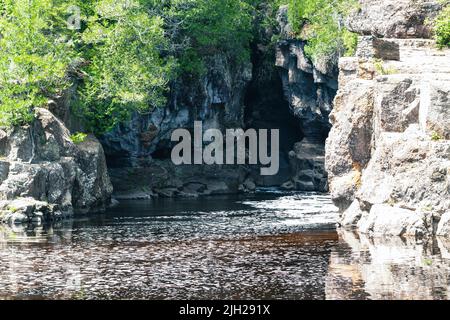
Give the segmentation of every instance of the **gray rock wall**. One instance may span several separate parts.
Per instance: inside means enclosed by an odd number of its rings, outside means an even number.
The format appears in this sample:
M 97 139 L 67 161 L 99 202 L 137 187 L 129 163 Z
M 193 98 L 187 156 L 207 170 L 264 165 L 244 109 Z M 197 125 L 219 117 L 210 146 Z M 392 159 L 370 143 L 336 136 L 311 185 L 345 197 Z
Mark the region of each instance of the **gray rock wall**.
M 360 5 L 360 9 L 351 16 L 348 20 L 348 26 L 351 31 L 364 35 L 373 35 L 382 38 L 432 38 L 432 32 L 430 25 L 427 23 L 427 19 L 432 19 L 441 8 L 441 6 L 438 1 L 413 0 L 359 0 Z
M 303 138 L 294 144 L 289 154 L 289 160 L 291 171 L 291 178 L 283 186 L 284 188 L 305 191 L 328 191 L 327 176 L 324 166 L 325 153 L 324 144 L 330 129 L 329 115 L 333 107 L 333 102 L 338 86 L 338 70 L 336 61 L 329 59 L 313 63 L 306 55 L 304 49 L 307 42 L 291 38 L 292 33 L 287 16 L 287 6 L 281 6 L 277 19 L 280 27 L 280 33 L 283 39 L 276 44 L 276 62 L 282 82 L 285 98 L 288 102 L 292 113 L 299 123 L 302 131 Z
M 147 115 L 135 114 L 130 122 L 121 125 L 100 139 L 105 150 L 112 182 L 116 189 L 118 198 L 150 198 L 154 196 L 194 196 L 221 193 L 237 193 L 248 174 L 244 167 L 187 165 L 177 166 L 173 165 L 170 158 L 172 147 L 176 144 L 170 141 L 172 132 L 176 129 L 183 128 L 192 131 L 195 121 L 202 121 L 204 130 L 211 128 L 244 128 L 244 98 L 247 85 L 252 77 L 252 66 L 250 62 L 238 63 L 231 61 L 224 55 L 217 54 L 206 61 L 207 74 L 197 78 L 182 77 L 171 84 L 170 96 L 167 106 L 152 111 Z M 193 184 L 200 186 L 197 191 L 192 189 Z M 139 177 L 135 181 L 132 177 Z
M 105 158 L 102 147 L 95 137 L 90 136 L 82 143 L 76 145 L 71 141 L 69 129 L 47 109 L 36 109 L 36 119 L 31 125 L 0 130 L 1 147 L 0 152 L 0 219 L 5 222 L 28 222 L 32 220 L 48 220 L 75 213 L 86 213 L 102 211 L 110 204 L 112 188 L 107 171 Z
M 339 89 L 330 118 L 333 126 L 326 144 L 326 163 L 332 197 L 342 212 L 342 226 L 356 229 L 363 233 L 377 235 L 421 236 L 436 234 L 448 236 L 448 213 L 450 209 L 450 152 L 449 127 L 450 50 L 437 50 L 432 40 L 416 39 L 378 39 L 370 36 L 360 38 L 357 57 L 340 59 Z M 411 37 L 423 34 L 411 32 Z

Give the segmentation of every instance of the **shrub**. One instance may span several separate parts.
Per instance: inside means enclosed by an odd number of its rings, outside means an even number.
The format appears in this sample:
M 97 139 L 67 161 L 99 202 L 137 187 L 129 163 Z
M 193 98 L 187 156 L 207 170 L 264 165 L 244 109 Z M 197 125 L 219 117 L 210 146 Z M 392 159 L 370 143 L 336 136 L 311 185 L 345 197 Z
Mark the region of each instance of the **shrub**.
M 84 133 L 76 133 L 70 136 L 70 137 L 73 143 L 78 144 L 83 143 L 86 139 L 88 135 Z
M 375 69 L 379 75 L 390 75 L 398 73 L 398 70 L 394 68 L 386 68 L 385 64 L 384 66 L 384 61 L 381 59 L 374 59 L 373 62 Z
M 82 55 L 85 62 L 81 70 L 84 75 L 79 91 L 80 97 L 78 107 L 87 124 L 88 129 L 97 133 L 103 133 L 110 130 L 119 123 L 128 119 L 133 111 L 147 112 L 154 108 L 164 105 L 166 101 L 165 96 L 168 83 L 171 78 L 174 64 L 171 57 L 162 57 L 161 52 L 167 45 L 163 28 L 164 20 L 159 16 L 152 16 L 148 14 L 146 7 L 138 1 L 132 0 L 102 0 L 83 10 L 86 15 L 85 27 L 80 38 L 83 45 Z
M 433 131 L 431 135 L 431 140 L 434 141 L 438 141 L 443 139 L 443 137 L 438 133 L 434 131 Z
M 337 54 L 342 55 L 354 55 L 357 43 L 357 38 L 356 34 L 349 32 L 344 26 L 343 21 L 352 9 L 357 8 L 358 2 L 355 0 L 336 0 L 332 1 L 326 0 L 289 0 L 289 21 L 297 37 L 308 41 L 304 51 L 313 61 L 322 58 L 331 58 Z
M 73 44 L 70 40 L 71 31 L 66 28 L 64 17 L 66 9 L 74 1 L 52 0 L 0 0 L 0 125 L 4 126 L 13 125 L 21 125 L 31 122 L 34 116 L 33 107 L 45 105 L 48 97 L 58 94 L 68 86 L 69 80 L 66 73 L 72 60 L 76 55 Z
M 87 136 L 87 134 L 83 133 L 76 133 L 70 136 L 70 137 L 73 143 L 78 144 L 82 143 L 86 140 Z
M 446 5 L 439 15 L 438 16 L 435 21 L 435 32 L 436 42 L 439 48 L 450 47 L 450 5 Z

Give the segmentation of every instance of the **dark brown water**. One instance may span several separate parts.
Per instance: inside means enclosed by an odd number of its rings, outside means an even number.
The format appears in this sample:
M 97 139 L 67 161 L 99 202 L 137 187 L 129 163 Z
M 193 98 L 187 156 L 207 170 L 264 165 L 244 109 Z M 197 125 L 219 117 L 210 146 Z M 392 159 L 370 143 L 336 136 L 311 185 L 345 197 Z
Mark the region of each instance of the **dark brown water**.
M 264 192 L 250 197 L 218 197 L 199 200 L 160 200 L 153 202 L 125 202 L 104 215 L 74 220 L 51 226 L 20 228 L 0 227 L 0 298 L 7 299 L 56 299 L 220 299 L 366 299 L 389 298 L 447 298 L 450 262 L 443 253 L 444 243 L 375 242 L 347 233 L 337 233 L 334 226 L 338 214 L 327 195 Z

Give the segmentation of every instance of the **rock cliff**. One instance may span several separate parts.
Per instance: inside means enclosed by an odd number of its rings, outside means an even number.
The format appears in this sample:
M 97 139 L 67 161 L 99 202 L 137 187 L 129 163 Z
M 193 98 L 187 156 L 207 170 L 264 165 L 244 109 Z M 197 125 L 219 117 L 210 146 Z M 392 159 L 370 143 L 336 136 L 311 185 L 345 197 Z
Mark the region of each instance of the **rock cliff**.
M 326 164 L 332 196 L 342 213 L 342 225 L 346 227 L 356 227 L 361 233 L 421 236 L 434 234 L 448 235 L 450 210 L 450 88 L 450 50 L 437 50 L 433 40 L 428 39 L 430 33 L 424 21 L 438 12 L 440 7 L 436 2 L 403 1 L 361 1 L 362 9 L 349 20 L 350 27 L 364 36 L 360 38 L 356 57 L 341 59 L 339 63 L 339 88 L 330 117 L 333 126 L 326 144 Z
M 284 186 L 285 188 L 306 191 L 328 191 L 327 176 L 324 166 L 324 143 L 330 130 L 329 115 L 332 109 L 332 105 L 338 86 L 337 80 L 338 76 L 337 61 L 331 58 L 313 62 L 308 58 L 304 51 L 305 41 L 298 40 L 292 37 L 291 27 L 288 21 L 288 6 L 282 6 L 279 11 L 277 19 L 280 26 L 280 35 L 282 40 L 277 42 L 276 51 L 276 65 L 279 69 L 285 97 L 289 104 L 292 113 L 299 123 L 302 133 L 302 139 L 295 142 L 289 154 L 289 161 L 291 166 L 292 178 Z
M 34 222 L 39 223 L 75 213 L 85 214 L 104 210 L 109 204 L 111 198 L 112 188 L 107 171 L 106 164 L 102 147 L 95 137 L 90 136 L 83 142 L 77 145 L 71 141 L 69 131 L 62 122 L 46 109 L 36 109 L 36 120 L 28 126 L 5 129 L 0 131 L 0 219 L 5 222 L 18 223 Z
M 273 28 L 255 27 L 261 33 L 253 43 L 251 60 L 237 63 L 219 53 L 206 60 L 207 73 L 199 77 L 190 78 L 182 77 L 172 83 L 167 105 L 146 115 L 134 115 L 133 119 L 100 139 L 105 151 L 111 177 L 118 199 L 150 198 L 155 196 L 172 197 L 195 197 L 201 195 L 222 194 L 252 191 L 258 186 L 282 186 L 287 189 L 310 191 L 327 191 L 327 178 L 324 166 L 324 143 L 330 129 L 328 118 L 337 88 L 337 63 L 322 60 L 320 65 L 315 65 L 303 54 L 304 43 L 291 38 L 287 21 L 287 7 L 282 7 L 278 14 L 278 25 Z M 202 120 L 204 129 L 217 128 L 222 130 L 231 128 L 280 129 L 280 172 L 275 176 L 262 177 L 254 166 L 217 166 L 173 165 L 170 159 L 171 150 L 174 145 L 170 140 L 171 133 L 178 128 L 192 129 L 195 120 Z M 276 33 L 281 39 L 274 48 L 270 39 Z
M 154 110 L 147 115 L 135 114 L 132 119 L 101 138 L 108 162 L 110 174 L 118 199 L 150 198 L 159 195 L 165 197 L 184 196 L 188 197 L 213 194 L 236 193 L 248 175 L 244 166 L 209 166 L 189 165 L 175 166 L 170 159 L 172 147 L 176 144 L 170 141 L 173 130 L 183 128 L 193 131 L 194 121 L 202 121 L 204 129 L 244 128 L 244 96 L 247 84 L 252 79 L 252 66 L 250 62 L 238 63 L 229 60 L 225 55 L 217 54 L 206 61 L 207 73 L 199 77 L 182 77 L 171 84 L 170 96 L 167 106 Z

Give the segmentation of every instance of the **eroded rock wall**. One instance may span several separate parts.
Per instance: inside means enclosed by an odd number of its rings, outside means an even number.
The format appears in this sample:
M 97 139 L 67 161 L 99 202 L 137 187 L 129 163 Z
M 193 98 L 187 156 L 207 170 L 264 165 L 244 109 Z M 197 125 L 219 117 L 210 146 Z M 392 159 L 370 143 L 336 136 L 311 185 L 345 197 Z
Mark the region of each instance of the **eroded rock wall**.
M 427 22 L 435 17 L 441 8 L 439 1 L 417 0 L 359 0 L 360 5 L 360 9 L 351 16 L 348 21 L 348 26 L 351 31 L 364 35 L 373 35 L 382 38 L 432 38 L 432 26 Z
M 204 130 L 212 128 L 223 130 L 244 127 L 244 98 L 246 87 L 252 76 L 252 66 L 250 62 L 238 63 L 229 60 L 225 55 L 217 54 L 206 61 L 206 74 L 199 77 L 188 78 L 184 77 L 174 81 L 171 85 L 169 101 L 167 106 L 152 111 L 147 115 L 135 114 L 130 122 L 121 125 L 101 139 L 107 158 L 111 177 L 118 199 L 150 198 L 158 195 L 163 197 L 208 195 L 213 194 L 236 193 L 249 174 L 244 166 L 174 165 L 170 159 L 172 147 L 177 143 L 171 142 L 171 135 L 174 130 L 182 128 L 193 131 L 194 121 L 202 121 Z
M 110 175 L 119 199 L 186 196 L 192 196 L 253 191 L 256 186 L 282 186 L 286 189 L 309 191 L 328 191 L 327 178 L 324 166 L 324 143 L 330 128 L 328 117 L 337 88 L 337 64 L 332 61 L 322 61 L 315 65 L 306 57 L 303 50 L 305 43 L 291 38 L 287 21 L 287 7 L 282 7 L 278 14 L 278 26 L 273 29 L 259 26 L 259 39 L 252 44 L 252 60 L 236 63 L 220 53 L 206 60 L 207 72 L 203 77 L 190 79 L 182 78 L 174 82 L 171 87 L 169 102 L 166 107 L 154 110 L 148 115 L 135 115 L 130 122 L 122 125 L 101 139 L 108 161 Z M 258 166 L 242 166 L 173 165 L 170 159 L 171 148 L 175 145 L 169 140 L 173 130 L 180 128 L 192 129 L 195 120 L 203 121 L 203 129 L 216 128 L 223 130 L 233 128 L 280 129 L 280 172 L 274 176 L 260 176 Z M 279 41 L 274 50 L 270 37 L 278 33 L 283 40 Z
M 350 24 L 357 25 L 356 31 L 397 38 L 378 38 L 372 35 L 360 37 L 357 57 L 340 59 L 339 90 L 334 102 L 334 109 L 329 117 L 333 126 L 326 144 L 326 164 L 332 196 L 342 213 L 342 226 L 355 227 L 362 233 L 382 235 L 386 234 L 419 236 L 436 234 L 448 236 L 448 219 L 450 207 L 450 99 L 450 50 L 439 50 L 435 48 L 434 41 L 420 38 L 426 37 L 421 20 L 410 25 L 412 16 L 433 16 L 440 6 L 427 2 L 403 1 L 390 5 L 376 1 L 362 2 L 362 9 Z M 377 18 L 384 20 L 383 30 L 375 30 Z M 387 11 L 396 9 L 395 19 L 386 19 Z M 373 6 L 383 6 L 377 12 Z
M 0 131 L 0 220 L 6 222 L 19 223 L 32 221 L 41 222 L 76 213 L 86 214 L 105 210 L 110 203 L 112 188 L 108 174 L 102 146 L 95 137 L 89 135 L 84 142 L 77 145 L 72 142 L 69 131 L 62 122 L 46 109 L 38 108 L 36 112 L 36 120 L 28 126 L 11 128 Z
M 332 58 L 313 63 L 306 55 L 304 49 L 307 42 L 293 38 L 287 15 L 288 6 L 282 6 L 277 17 L 280 28 L 280 34 L 283 40 L 278 41 L 276 49 L 276 65 L 279 69 L 285 97 L 289 104 L 292 113 L 298 121 L 302 131 L 303 138 L 293 145 L 289 155 L 292 177 L 284 186 L 287 189 L 294 189 L 304 191 L 328 191 L 327 174 L 324 168 L 324 144 L 330 130 L 329 115 L 333 106 L 333 102 L 338 86 L 337 80 L 338 76 L 337 61 Z

